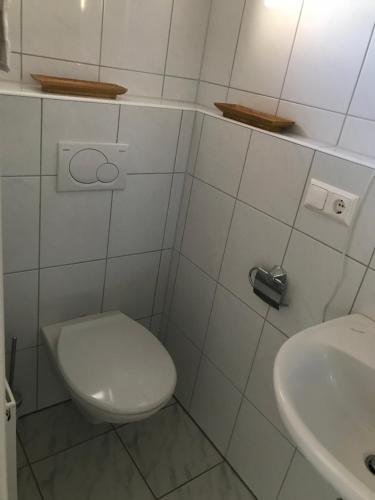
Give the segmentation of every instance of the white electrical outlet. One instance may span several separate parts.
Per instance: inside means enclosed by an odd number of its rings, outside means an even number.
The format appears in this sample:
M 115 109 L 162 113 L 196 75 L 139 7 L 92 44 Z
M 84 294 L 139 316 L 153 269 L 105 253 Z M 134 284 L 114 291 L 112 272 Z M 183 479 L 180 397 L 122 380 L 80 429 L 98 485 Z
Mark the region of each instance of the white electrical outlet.
M 359 200 L 359 196 L 328 184 L 322 182 L 315 179 L 311 179 L 309 188 L 307 190 L 304 202 L 304 206 L 332 218 L 349 227 L 355 215 Z

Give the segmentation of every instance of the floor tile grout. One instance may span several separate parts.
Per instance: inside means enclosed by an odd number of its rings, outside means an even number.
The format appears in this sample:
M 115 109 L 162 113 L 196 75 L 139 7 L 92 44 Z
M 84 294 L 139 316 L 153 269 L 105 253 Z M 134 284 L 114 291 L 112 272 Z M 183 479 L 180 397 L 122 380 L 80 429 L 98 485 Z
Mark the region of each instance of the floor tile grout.
M 220 461 L 207 468 L 203 471 L 183 482 L 177 486 L 159 496 L 155 493 L 138 465 L 136 458 L 132 456 L 132 454 L 123 440 L 120 435 L 119 429 L 123 427 L 116 427 L 110 424 L 110 428 L 105 431 L 99 433 L 71 446 L 66 447 L 56 452 L 45 456 L 37 460 L 30 460 L 20 434 L 18 431 L 19 443 L 25 455 L 26 464 L 18 470 L 28 467 L 32 475 L 39 493 L 43 499 L 42 489 L 34 472 L 33 468 L 35 465 L 58 456 L 80 446 L 82 446 L 89 442 L 110 434 L 114 435 L 118 439 L 126 454 L 130 459 L 150 493 L 154 499 L 162 499 L 184 487 L 218 467 L 224 464 L 228 466 L 245 487 L 252 496 L 253 494 L 247 486 L 233 469 L 222 454 L 193 418 L 181 404 L 175 396 L 159 412 L 164 412 L 174 406 L 178 407 L 215 451 Z M 53 405 L 47 409 L 66 404 L 67 401 Z M 38 414 L 46 409 L 38 410 L 29 415 Z M 130 422 L 123 426 L 133 424 Z

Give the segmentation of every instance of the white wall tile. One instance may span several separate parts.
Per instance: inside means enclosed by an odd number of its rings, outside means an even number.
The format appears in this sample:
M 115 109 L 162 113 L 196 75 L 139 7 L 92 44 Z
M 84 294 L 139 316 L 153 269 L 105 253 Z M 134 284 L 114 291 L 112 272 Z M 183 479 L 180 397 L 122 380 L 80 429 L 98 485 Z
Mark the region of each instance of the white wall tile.
M 286 438 L 290 439 L 287 431 L 280 417 L 275 396 L 273 381 L 273 368 L 276 355 L 283 344 L 287 339 L 284 335 L 273 327 L 273 326 L 266 322 L 259 345 L 246 390 L 246 397 L 283 433 Z
M 174 248 L 180 249 L 181 247 L 186 220 L 187 214 L 190 198 L 193 180 L 191 176 L 185 174 L 185 179 L 184 184 L 181 201 L 178 218 L 176 230 L 176 234 Z
M 72 319 L 83 316 L 100 312 L 104 284 L 105 260 L 97 261 L 51 268 L 40 269 L 40 325 L 43 326 Z
M 42 152 L 42 174 L 56 174 L 57 168 L 57 153 L 58 142 L 66 140 L 82 142 L 116 142 L 119 109 L 118 105 L 71 101 L 46 99 L 43 104 L 43 124 L 42 131 L 43 135 Z
M 191 413 L 203 430 L 222 453 L 225 453 L 229 442 L 241 401 L 241 394 L 217 369 L 212 363 L 203 356 L 190 408 Z
M 289 336 L 294 334 L 308 327 L 323 322 L 323 310 L 333 291 L 340 271 L 340 253 L 295 230 L 294 230 L 286 255 L 283 266 L 288 273 L 289 288 L 288 293 L 288 307 L 282 308 L 278 311 L 271 309 L 267 319 Z M 328 319 L 348 314 L 365 271 L 365 267 L 355 261 L 348 259 L 343 283 L 338 294 L 328 310 Z
M 313 156 L 313 150 L 294 144 L 285 140 L 275 138 L 259 132 L 254 132 L 251 139 L 250 146 L 238 196 L 242 200 L 286 223 L 292 225 L 296 214 Z
M 21 0 L 8 0 L 8 21 L 9 25 L 8 28 L 9 30 L 10 48 L 13 51 L 19 52 L 21 48 Z
M 30 269 L 38 267 L 39 249 L 39 201 L 40 197 L 39 178 L 25 177 L 9 177 L 2 179 L 2 207 L 4 272 L 12 272 Z
M 177 372 L 177 384 L 175 394 L 179 401 L 185 408 L 189 407 L 190 402 L 198 369 L 201 353 L 194 345 L 174 324 L 170 323 L 168 329 L 165 345 L 175 364 Z
M 164 310 L 166 295 L 168 285 L 169 273 L 171 265 L 172 254 L 172 250 L 166 250 L 162 251 L 159 271 L 154 303 L 153 314 L 161 314 Z
M 186 171 L 192 175 L 194 175 L 197 156 L 200 142 L 203 124 L 204 117 L 203 113 L 197 112 L 195 115 L 194 123 L 192 133 L 191 144 L 188 161 Z
M 132 71 L 103 67 L 102 67 L 100 69 L 100 81 L 114 83 L 124 86 L 128 89 L 127 95 L 134 95 L 150 97 L 161 97 L 163 84 L 163 76 L 155 74 L 147 73 L 136 71 Z
M 116 191 L 113 195 L 113 199 L 109 245 L 109 257 L 162 249 L 162 245 L 170 193 L 172 177 L 169 173 L 164 175 L 134 175 L 128 176 L 125 190 Z
M 4 306 L 5 336 L 5 347 L 8 352 L 11 347 L 11 341 L 12 337 L 16 336 L 18 340 L 17 345 L 17 349 L 24 349 L 37 345 L 38 325 L 38 271 L 27 271 L 25 272 L 9 274 L 4 276 Z
M 231 88 L 230 88 L 228 93 L 227 100 L 228 103 L 232 103 L 239 104 L 245 106 L 267 113 L 271 114 L 275 114 L 278 106 L 278 99 L 265 96 Z
M 166 223 L 164 239 L 163 244 L 163 248 L 170 248 L 173 246 L 175 238 L 177 221 L 179 213 L 179 209 L 181 204 L 181 200 L 184 183 L 184 177 L 185 177 L 183 173 L 173 174 L 173 181 L 170 196 L 167 219 Z
M 22 79 L 24 82 L 36 84 L 35 80 L 32 80 L 31 73 L 53 75 L 58 77 L 73 78 L 75 79 L 98 80 L 99 66 L 86 64 L 75 62 L 71 62 L 48 58 L 28 55 L 22 55 Z
M 314 178 L 363 197 L 371 178 L 373 170 L 359 165 L 327 154 L 316 152 L 310 174 L 310 178 Z M 296 227 L 302 231 L 342 251 L 347 235 L 348 228 L 335 221 L 305 207 L 301 203 L 296 222 Z M 373 186 L 361 208 L 352 237 L 349 251 L 349 255 L 362 262 L 368 264 L 375 245 L 375 234 L 373 230 L 373 214 L 375 210 L 375 186 Z
M 242 173 L 244 166 L 251 133 L 249 129 L 227 121 L 212 117 L 206 116 L 204 120 L 203 128 L 197 160 L 195 175 L 201 179 L 218 188 L 234 196 L 237 194 Z
M 37 375 L 37 347 L 27 349 L 18 351 L 17 355 L 15 373 L 15 381 L 14 386 L 15 390 L 21 393 L 23 401 L 22 406 L 17 411 L 17 417 L 18 417 L 36 410 L 36 397 Z M 7 366 L 9 362 L 9 355 L 7 361 Z
M 213 0 L 211 10 L 201 76 L 201 79 L 207 81 L 224 85 L 229 85 L 232 68 L 240 27 L 241 19 L 245 3 L 245 0 L 233 0 L 229 2 L 226 0 Z
M 188 78 L 199 78 L 200 69 L 202 60 L 210 7 L 210 0 L 175 0 L 173 8 L 172 19 L 166 68 L 167 74 L 173 76 L 182 76 Z
M 232 216 L 235 200 L 231 197 L 197 180 L 194 180 L 190 201 L 182 247 L 182 252 L 197 265 L 202 268 L 209 274 L 217 279 L 219 273 Z
M 248 275 L 251 268 L 255 266 L 264 266 L 268 268 L 281 264 L 291 230 L 289 227 L 238 201 L 236 206 L 220 276 L 221 283 L 260 314 L 264 316 L 267 311 L 267 305 L 255 295 L 249 282 Z
M 247 401 L 243 400 L 240 412 L 227 456 L 229 461 L 259 500 L 266 500 L 275 499 L 288 468 L 293 455 L 294 449 L 282 435 Z
M 295 125 L 290 130 L 290 132 L 300 137 L 304 137 L 330 145 L 336 145 L 339 137 L 344 120 L 344 115 L 307 106 L 281 100 L 278 110 L 278 115 L 285 118 L 295 121 Z
M 160 257 L 160 252 L 147 253 L 117 258 L 109 259 L 108 263 L 105 290 L 103 309 L 106 311 L 113 310 L 120 310 L 134 319 L 147 317 L 151 316 L 155 288 Z
M 193 130 L 196 114 L 194 111 L 183 111 L 180 130 L 178 144 L 175 166 L 175 172 L 185 172 L 187 167 L 192 139 Z
M 99 64 L 101 30 L 102 14 L 102 0 L 94 0 L 85 3 L 83 9 L 81 2 L 74 0 L 66 0 L 62 2 L 58 0 L 36 0 L 24 2 L 22 13 L 22 37 L 23 51 L 29 54 L 41 55 L 75 61 L 87 62 L 95 64 Z
M 340 112 L 346 112 L 350 101 L 351 97 L 375 21 L 375 7 L 372 0 L 359 0 L 354 3 L 348 2 L 344 4 L 334 1 L 328 3 L 323 0 L 305 0 L 304 6 L 289 66 L 282 97 L 289 100 Z
M 245 388 L 250 369 L 259 339 L 263 323 L 263 318 L 249 308 L 242 302 L 222 287 L 220 285 L 217 289 L 207 335 L 205 347 L 205 353 L 226 376 L 234 385 L 239 391 L 243 392 Z
M 375 131 L 375 122 L 373 121 L 348 116 L 345 123 L 339 143 L 339 146 L 345 149 L 357 152 L 364 155 L 375 157 L 375 147 L 373 138 Z
M 298 452 L 297 452 L 294 457 L 286 478 L 277 500 L 290 500 L 302 498 L 305 500 L 335 500 L 339 495 L 318 473 L 306 459 Z
M 0 98 L 0 114 L 2 118 L 0 122 L 0 148 L 2 153 L 1 168 L 2 175 L 34 175 L 40 173 L 40 138 L 41 100 L 36 98 L 30 98 L 2 95 Z
M 163 73 L 167 49 L 168 35 L 172 5 L 172 0 L 130 0 L 125 2 L 121 0 L 113 0 L 105 2 L 103 27 L 102 64 L 121 68 L 159 73 Z
M 190 102 L 195 102 L 198 84 L 198 80 L 194 79 L 181 78 L 173 77 L 166 76 L 164 81 L 163 98 L 181 101 Z
M 203 106 L 217 110 L 214 104 L 216 102 L 225 102 L 227 93 L 227 87 L 222 86 L 201 81 L 198 87 L 197 99 L 197 103 Z
M 201 349 L 203 345 L 214 296 L 215 282 L 185 258 L 181 257 L 176 281 L 174 297 L 171 312 L 171 319 L 176 325 L 182 331 L 192 340 L 197 347 Z
M 176 153 L 181 114 L 181 110 L 176 110 L 148 107 L 129 106 L 121 108 L 119 131 L 119 142 L 124 142 L 130 145 L 128 156 L 128 172 L 135 173 L 156 173 L 169 172 L 173 171 Z
M 83 261 L 87 261 L 106 257 L 111 199 L 110 191 L 84 192 L 56 192 L 56 176 L 42 177 L 41 212 L 41 232 L 40 259 L 42 267 L 66 264 Z
M 276 7 L 268 7 L 263 0 L 256 0 L 246 3 L 232 77 L 231 86 L 239 89 L 251 91 L 273 97 L 279 97 L 283 82 L 302 4 L 302 0 L 296 0 L 292 2 L 278 3 Z
M 57 367 L 52 362 L 49 357 L 49 354 L 46 347 L 41 344 L 38 348 L 38 385 L 37 408 L 39 409 L 47 407 L 69 399 L 70 399 L 70 395 L 57 371 Z
M 373 90 L 375 79 L 375 36 L 372 36 L 372 40 L 368 50 L 358 83 L 350 106 L 349 113 L 360 117 L 375 120 L 375 98 Z
M 10 57 L 9 62 L 10 70 L 9 72 L 1 71 L 0 76 L 1 80 L 16 81 L 17 81 L 21 80 L 21 55 L 16 53 L 11 52 L 13 53 L 10 53 Z
M 359 292 L 353 307 L 353 312 L 357 313 L 361 313 L 375 320 L 375 271 L 368 269 L 366 273 L 365 278 L 359 290 Z

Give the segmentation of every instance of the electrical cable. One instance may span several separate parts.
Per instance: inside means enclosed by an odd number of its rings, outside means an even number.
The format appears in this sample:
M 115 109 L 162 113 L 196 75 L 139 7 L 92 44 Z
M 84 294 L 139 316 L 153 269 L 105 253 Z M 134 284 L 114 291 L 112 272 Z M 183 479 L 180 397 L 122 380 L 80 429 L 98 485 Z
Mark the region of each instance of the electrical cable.
M 323 312 L 323 322 L 327 321 L 327 316 L 329 308 L 336 297 L 338 292 L 340 289 L 344 280 L 345 274 L 345 269 L 347 253 L 348 253 L 352 238 L 357 222 L 365 201 L 371 189 L 375 179 L 375 173 L 373 173 L 369 181 L 365 191 L 362 198 L 361 204 L 359 208 L 356 212 L 353 221 L 348 229 L 346 238 L 344 243 L 344 247 L 341 253 L 341 260 L 338 274 L 336 284 L 330 297 L 324 307 Z

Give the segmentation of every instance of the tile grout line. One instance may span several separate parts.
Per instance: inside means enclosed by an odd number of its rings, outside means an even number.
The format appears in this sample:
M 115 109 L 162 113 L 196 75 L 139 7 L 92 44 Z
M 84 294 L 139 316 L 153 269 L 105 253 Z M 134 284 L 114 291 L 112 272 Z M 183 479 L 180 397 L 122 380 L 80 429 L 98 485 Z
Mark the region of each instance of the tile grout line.
M 286 258 L 287 252 L 289 248 L 290 242 L 292 238 L 293 232 L 299 230 L 295 226 L 302 203 L 312 169 L 316 154 L 316 151 L 314 150 L 310 163 L 302 190 L 301 191 L 301 195 L 299 200 L 294 218 L 291 226 L 291 230 L 289 236 L 283 256 L 281 262 L 281 266 L 283 266 Z M 269 310 L 267 313 L 267 320 L 268 318 L 268 314 Z
M 232 80 L 235 63 L 238 48 L 239 44 L 240 36 L 243 25 L 244 15 L 247 4 L 247 0 L 244 0 L 240 20 L 238 31 L 236 39 L 236 43 L 232 61 L 230 73 L 227 88 L 225 101 L 228 102 L 228 98 L 231 87 Z
M 204 115 L 202 122 L 199 133 L 199 137 L 195 157 L 193 160 L 193 164 L 192 168 L 193 172 L 192 178 L 193 178 L 189 195 L 189 199 L 187 205 L 186 211 L 186 215 L 183 229 L 179 254 L 179 259 L 178 266 L 176 274 L 176 278 L 174 286 L 174 292 L 172 296 L 172 303 L 173 301 L 178 273 L 180 266 L 181 261 L 180 257 L 184 239 L 191 202 L 192 193 L 194 188 L 194 175 L 196 168 L 196 164 L 198 159 L 199 153 L 203 132 L 205 120 L 205 116 Z M 200 368 L 201 362 L 201 356 L 198 364 L 194 382 L 193 385 L 191 396 L 189 400 L 189 407 L 190 407 L 194 393 L 195 388 Z M 213 307 L 213 303 L 212 302 L 210 315 Z M 199 348 L 200 354 L 202 354 L 202 350 Z M 195 122 L 194 122 L 193 133 L 194 133 Z M 216 293 L 216 288 L 214 292 L 214 298 Z M 207 326 L 208 329 L 208 323 Z
M 159 281 L 160 277 L 160 273 L 163 256 L 163 251 L 165 240 L 167 227 L 168 223 L 168 219 L 172 196 L 174 181 L 175 180 L 174 175 L 179 147 L 183 116 L 183 111 L 180 111 L 180 118 L 179 129 L 177 138 L 177 142 L 175 150 L 173 169 L 171 176 L 169 194 L 167 208 L 165 216 L 164 226 L 162 240 L 161 244 L 162 250 L 161 248 L 160 254 L 157 274 L 153 298 L 151 312 L 153 316 L 155 313 L 155 308 Z M 167 291 L 165 290 L 165 296 Z
M 102 60 L 103 42 L 104 24 L 104 20 L 105 4 L 106 0 L 102 0 L 102 4 L 101 21 L 100 40 L 99 54 L 98 69 L 98 81 L 100 81 L 101 77 L 101 68 Z
M 39 346 L 40 340 L 40 335 L 41 297 L 41 252 L 42 230 L 42 176 L 41 177 L 42 169 L 43 145 L 43 124 L 44 104 L 44 100 L 41 99 L 40 106 L 41 117 L 40 128 L 40 143 L 39 147 L 40 155 L 39 167 L 40 171 L 39 186 L 39 197 L 38 216 L 39 220 L 38 235 L 38 249 L 37 292 L 37 336 L 36 340 L 37 344 L 36 349 L 36 380 L 35 403 L 35 409 L 37 409 L 39 405 L 39 378 L 40 350 Z
M 364 282 L 369 271 L 372 271 L 371 264 L 372 261 L 375 255 L 375 249 L 374 249 L 370 257 L 369 263 L 368 264 L 366 268 L 362 278 L 359 286 L 349 310 L 349 314 L 352 314 L 356 301 L 360 292 Z
M 169 26 L 168 33 L 167 44 L 165 56 L 164 67 L 164 71 L 162 77 L 162 81 L 161 96 L 163 97 L 164 95 L 167 66 L 168 57 L 169 53 L 169 49 L 171 33 L 172 28 L 173 16 L 175 5 L 175 0 L 172 0 L 172 1 Z
M 246 398 L 245 397 L 246 390 L 251 376 L 252 371 L 255 361 L 260 344 L 263 333 L 266 323 L 266 319 L 264 318 L 260 334 L 258 340 L 257 344 L 252 360 L 251 360 L 248 374 L 244 388 L 244 392 L 241 392 L 241 401 L 239 406 L 234 420 L 233 421 L 233 425 L 228 441 L 225 451 L 225 457 L 228 455 L 231 444 L 236 427 L 238 422 L 239 416 L 243 403 Z
M 41 499 L 44 500 L 44 496 L 42 492 L 42 490 L 40 486 L 34 471 L 33 469 L 25 448 L 21 439 L 17 432 L 17 438 L 26 459 L 27 464 L 22 469 L 26 467 L 27 467 L 33 478 L 36 487 Z M 17 466 L 17 477 L 18 475 L 18 468 Z M 18 482 L 18 477 L 17 479 L 17 484 Z
M 192 182 L 188 200 L 186 209 L 186 213 L 185 220 L 183 225 L 181 241 L 180 246 L 180 250 L 182 250 L 186 227 L 189 212 L 192 194 L 194 186 L 194 175 L 196 167 L 196 164 L 198 157 L 200 145 L 203 132 L 203 128 L 205 119 L 205 117 L 203 117 L 201 126 L 199 134 L 200 134 L 199 137 L 197 147 L 197 151 L 193 160 L 193 167 L 192 165 L 193 174 L 191 175 L 192 179 Z M 188 160 L 188 167 L 190 163 Z M 199 115 L 196 115 L 196 119 L 197 117 Z M 193 129 L 193 134 L 194 132 L 194 127 Z M 195 128 L 195 124 L 194 122 L 194 126 Z M 190 175 L 189 172 L 188 175 Z
M 204 334 L 201 348 L 199 348 L 200 352 L 200 357 L 192 390 L 191 396 L 189 402 L 189 410 L 191 407 L 198 381 L 207 340 L 208 332 L 212 316 L 217 293 L 221 271 L 222 269 L 231 228 L 235 212 L 236 202 L 234 201 L 232 212 L 229 224 L 223 251 L 219 268 L 217 276 L 215 279 L 215 287 L 207 323 Z M 237 191 L 237 195 L 239 191 L 241 183 L 247 160 L 247 156 L 249 151 L 252 137 L 252 132 L 250 132 L 248 142 L 238 186 Z M 202 128 L 203 130 L 203 123 Z
M 239 475 L 237 471 L 233 468 L 229 461 L 227 460 L 225 455 L 220 451 L 199 424 L 196 420 L 184 406 L 175 396 L 175 398 L 179 406 L 187 416 L 195 425 L 203 435 L 216 451 L 223 460 L 215 466 L 225 465 L 229 466 L 232 471 L 235 475 L 240 481 L 243 485 L 247 491 L 249 491 L 252 496 L 254 496 L 254 500 L 258 500 L 257 499 L 249 487 Z M 214 465 L 210 470 L 215 467 Z M 242 405 L 242 400 L 241 403 Z
M 178 486 L 168 491 L 158 498 L 158 500 L 162 500 L 169 496 L 171 494 L 177 492 L 181 489 L 198 479 L 207 474 L 216 468 L 222 466 L 224 462 L 220 462 L 210 467 L 206 470 L 200 473 L 196 476 L 182 483 Z
M 127 447 L 123 440 L 122 440 L 117 427 L 114 427 L 113 430 L 116 436 L 123 448 L 125 452 L 128 456 L 136 469 L 138 472 L 145 485 L 150 492 L 154 500 L 158 499 L 157 498 L 143 473 Z M 165 408 L 163 408 L 159 411 L 161 411 Z
M 167 304 L 166 303 L 167 296 L 169 284 L 171 277 L 173 258 L 174 245 L 176 239 L 177 227 L 179 216 L 179 211 L 181 207 L 182 198 L 183 194 L 183 188 L 182 190 L 176 224 L 174 230 L 174 235 L 173 240 L 172 247 L 168 249 L 170 252 L 170 261 L 167 274 L 166 285 L 165 291 L 163 299 L 163 309 L 161 313 L 162 319 L 166 312 L 165 309 Z M 174 172 L 175 170 L 178 152 L 180 141 L 180 137 L 183 119 L 184 112 L 182 111 L 181 115 L 180 128 L 178 136 L 176 156 L 174 167 Z M 167 214 L 165 230 L 166 230 L 169 210 L 169 205 L 170 201 L 169 199 Z M 171 193 L 172 193 L 173 183 L 175 173 L 172 177 Z M 164 247 L 165 231 L 163 237 L 163 242 L 162 246 Z M 155 291 L 154 303 L 156 301 L 156 289 Z M 161 323 L 159 330 L 159 335 L 162 327 Z M 155 304 L 153 304 L 153 314 Z M 163 336 L 165 338 L 165 331 Z M 160 263 L 161 265 L 161 258 Z
M 23 76 L 23 54 L 22 56 L 23 50 L 23 0 L 20 0 L 20 53 L 20 77 L 22 82 Z
M 205 30 L 205 35 L 204 40 L 201 57 L 200 64 L 197 81 L 198 83 L 196 89 L 194 102 L 196 103 L 198 98 L 199 89 L 201 80 L 202 70 L 203 72 L 204 61 L 206 53 L 207 43 L 209 30 L 213 8 L 213 4 L 214 0 L 209 0 L 210 2 L 208 13 L 207 22 Z
M 110 202 L 109 212 L 108 231 L 107 239 L 106 254 L 105 258 L 101 259 L 100 260 L 100 261 L 104 260 L 104 273 L 103 280 L 102 295 L 101 302 L 100 311 L 103 312 L 104 302 L 106 283 L 107 279 L 108 261 L 109 260 L 108 256 L 110 240 L 110 231 L 112 216 L 113 202 L 114 192 L 112 189 L 111 193 Z
M 366 61 L 372 41 L 375 31 L 375 23 L 370 34 L 370 35 L 364 55 L 354 86 L 349 102 L 347 108 L 345 115 L 339 134 L 336 144 L 338 146 L 342 137 L 342 136 L 348 116 L 350 116 L 349 111 L 355 95 L 360 79 L 361 78 Z
M 289 473 L 294 459 L 297 453 L 297 449 L 298 448 L 294 447 L 295 448 L 288 466 L 282 481 L 276 496 L 276 500 L 278 500 L 281 493 L 283 487 L 286 481 L 287 477 Z
M 102 437 L 113 432 L 114 429 L 111 427 L 104 431 L 103 431 L 95 435 L 91 436 L 84 440 L 71 445 L 61 449 L 59 451 L 55 452 L 33 461 L 30 460 L 30 466 L 32 469 L 35 465 L 63 454 L 81 446 L 85 445 L 90 442 Z M 53 406 L 58 406 L 58 404 L 62 404 L 64 403 L 59 403 Z M 30 414 L 33 415 L 34 413 Z
M 305 4 L 304 0 L 302 0 L 302 2 L 298 18 L 296 25 L 296 27 L 291 46 L 291 48 L 288 59 L 284 75 L 277 106 L 275 114 L 276 116 L 278 113 L 286 81 L 290 65 L 294 49 L 301 20 Z
M 99 258 L 88 260 L 72 262 L 60 264 L 57 264 L 41 267 L 40 270 L 44 270 L 60 268 L 65 267 L 76 266 L 82 264 L 87 264 L 95 262 L 105 261 L 106 257 L 104 256 Z M 130 257 L 134 256 L 160 252 L 160 251 L 165 250 L 172 250 L 172 247 L 168 247 L 166 248 L 159 248 L 133 253 L 124 254 L 111 256 L 108 257 L 108 260 L 115 259 L 120 259 L 126 257 Z M 38 266 L 33 268 L 21 269 L 20 270 L 12 271 L 5 272 L 4 275 L 11 275 L 30 272 L 39 270 Z

